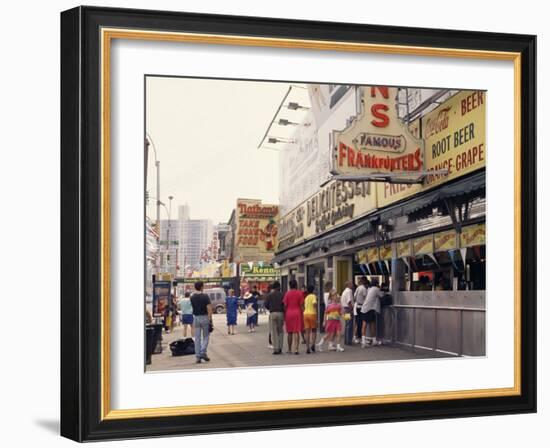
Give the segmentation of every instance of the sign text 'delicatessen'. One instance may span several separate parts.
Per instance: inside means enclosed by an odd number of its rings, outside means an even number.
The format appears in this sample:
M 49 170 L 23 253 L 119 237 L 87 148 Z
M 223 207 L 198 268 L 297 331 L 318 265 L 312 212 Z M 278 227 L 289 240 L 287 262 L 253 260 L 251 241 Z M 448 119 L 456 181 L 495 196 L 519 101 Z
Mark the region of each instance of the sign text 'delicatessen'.
M 376 195 L 372 183 L 366 182 L 332 181 L 304 202 L 296 207 L 279 220 L 279 230 L 277 251 L 280 251 L 335 228 L 351 220 L 364 215 L 375 208 Z

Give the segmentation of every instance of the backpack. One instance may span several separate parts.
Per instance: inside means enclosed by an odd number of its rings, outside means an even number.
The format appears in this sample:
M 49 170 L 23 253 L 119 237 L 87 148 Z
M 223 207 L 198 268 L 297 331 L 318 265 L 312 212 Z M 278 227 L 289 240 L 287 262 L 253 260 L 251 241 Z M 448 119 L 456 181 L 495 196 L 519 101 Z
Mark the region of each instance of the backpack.
M 195 354 L 195 347 L 194 342 L 192 338 L 188 338 L 184 339 L 180 339 L 175 341 L 169 344 L 172 356 L 179 356 L 190 355 Z

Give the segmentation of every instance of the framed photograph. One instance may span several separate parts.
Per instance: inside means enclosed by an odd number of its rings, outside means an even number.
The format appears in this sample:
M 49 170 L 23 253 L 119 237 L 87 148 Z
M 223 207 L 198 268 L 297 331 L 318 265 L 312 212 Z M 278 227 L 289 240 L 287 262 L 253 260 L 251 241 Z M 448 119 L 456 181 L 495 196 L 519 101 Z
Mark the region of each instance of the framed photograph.
M 80 441 L 536 412 L 536 121 L 535 36 L 153 11 L 79 7 L 61 13 L 61 183 L 62 225 L 61 434 Z

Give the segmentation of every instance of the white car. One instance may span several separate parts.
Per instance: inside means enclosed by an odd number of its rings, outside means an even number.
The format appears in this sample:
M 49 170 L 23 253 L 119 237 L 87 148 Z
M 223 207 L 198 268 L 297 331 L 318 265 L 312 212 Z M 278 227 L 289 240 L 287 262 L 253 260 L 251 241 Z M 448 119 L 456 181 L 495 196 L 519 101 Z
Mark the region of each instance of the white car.
M 226 291 L 222 288 L 211 288 L 209 289 L 204 289 L 203 292 L 209 296 L 211 301 L 213 312 L 218 314 L 222 314 L 226 312 Z

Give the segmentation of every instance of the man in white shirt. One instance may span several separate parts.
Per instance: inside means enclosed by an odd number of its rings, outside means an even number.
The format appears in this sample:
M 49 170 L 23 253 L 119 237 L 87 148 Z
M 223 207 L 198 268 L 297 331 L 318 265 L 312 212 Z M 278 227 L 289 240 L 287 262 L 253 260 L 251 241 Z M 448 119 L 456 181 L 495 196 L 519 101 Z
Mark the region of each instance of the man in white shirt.
M 361 311 L 362 306 L 366 300 L 367 294 L 367 290 L 369 283 L 366 277 L 360 277 L 359 281 L 359 285 L 356 290 L 354 294 L 354 300 L 355 304 L 354 309 L 355 325 L 356 329 L 355 334 L 354 343 L 365 342 L 366 336 L 366 325 L 364 322 L 363 314 Z
M 341 296 L 341 305 L 343 309 L 342 311 L 345 313 L 349 313 L 352 311 L 353 307 L 353 300 L 354 296 L 352 288 L 353 284 L 350 280 L 345 283 L 345 288 Z
M 377 279 L 373 279 L 367 293 L 365 301 L 361 308 L 361 312 L 364 313 L 364 318 L 366 327 L 368 326 L 369 331 L 368 332 L 370 336 L 366 336 L 366 340 L 362 345 L 363 348 L 370 345 L 381 345 L 381 341 L 377 340 L 377 318 L 381 311 L 380 300 L 384 294 L 379 288 Z
M 347 346 L 352 344 L 353 330 L 353 320 L 346 320 L 345 315 L 351 315 L 353 311 L 353 289 L 352 291 L 353 284 L 350 280 L 345 283 L 345 288 L 341 296 L 342 316 L 343 314 L 342 323 L 342 328 L 344 336 L 344 342 Z

